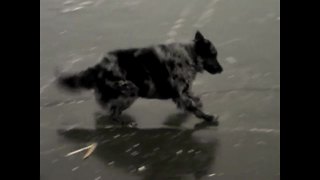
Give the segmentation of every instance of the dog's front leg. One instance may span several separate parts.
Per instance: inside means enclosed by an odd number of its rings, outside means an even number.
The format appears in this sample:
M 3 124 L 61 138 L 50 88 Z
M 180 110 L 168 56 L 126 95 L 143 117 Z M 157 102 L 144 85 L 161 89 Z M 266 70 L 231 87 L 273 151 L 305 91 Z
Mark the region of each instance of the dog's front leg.
M 178 108 L 181 108 L 187 111 L 192 113 L 197 117 L 209 122 L 214 123 L 217 125 L 218 125 L 218 122 L 216 118 L 212 115 L 207 114 L 202 111 L 198 106 L 197 108 L 197 103 L 193 100 L 194 99 L 188 96 L 190 95 L 184 94 L 183 94 L 178 97 L 173 99 L 173 101 L 177 104 Z
M 193 93 L 189 91 L 185 93 L 187 94 L 186 95 L 190 98 L 192 99 L 195 104 L 196 107 L 200 109 L 202 109 L 203 105 L 199 97 L 198 97 L 194 95 L 193 94 Z

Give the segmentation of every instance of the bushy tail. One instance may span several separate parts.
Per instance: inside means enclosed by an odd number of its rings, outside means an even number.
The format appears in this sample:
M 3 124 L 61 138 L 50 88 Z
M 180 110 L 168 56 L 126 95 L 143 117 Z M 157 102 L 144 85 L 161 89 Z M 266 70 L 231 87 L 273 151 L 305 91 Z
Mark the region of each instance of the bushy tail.
M 58 75 L 57 82 L 60 87 L 68 89 L 73 91 L 83 89 L 91 89 L 95 86 L 97 70 L 95 67 L 92 67 L 80 72 L 76 74 L 64 74 Z

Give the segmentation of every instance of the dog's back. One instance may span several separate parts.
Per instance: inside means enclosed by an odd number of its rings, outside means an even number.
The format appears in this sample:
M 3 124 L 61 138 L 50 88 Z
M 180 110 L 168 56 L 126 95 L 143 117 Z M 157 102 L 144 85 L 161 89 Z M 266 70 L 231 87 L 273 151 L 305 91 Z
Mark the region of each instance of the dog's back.
M 107 54 L 101 62 L 100 65 L 105 72 L 101 71 L 101 74 L 110 74 L 107 76 L 100 75 L 101 79 L 106 80 L 115 81 L 117 78 L 132 82 L 139 88 L 139 96 L 145 98 L 152 98 L 165 99 L 172 98 L 174 94 L 173 86 L 177 85 L 175 81 L 180 78 L 181 81 L 194 78 L 195 74 L 193 67 L 191 66 L 192 60 L 190 56 L 193 53 L 189 51 L 187 44 L 175 43 L 177 44 L 159 45 L 146 48 L 121 50 L 113 51 Z

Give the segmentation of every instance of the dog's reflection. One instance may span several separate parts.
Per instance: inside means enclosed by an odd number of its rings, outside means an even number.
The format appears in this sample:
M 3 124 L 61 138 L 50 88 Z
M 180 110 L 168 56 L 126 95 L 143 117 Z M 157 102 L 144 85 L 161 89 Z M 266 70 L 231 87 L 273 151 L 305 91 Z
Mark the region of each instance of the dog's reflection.
M 194 132 L 206 126 L 202 123 L 194 129 L 165 128 L 147 129 L 140 129 L 133 127 L 119 126 L 115 122 L 111 121 L 105 116 L 97 116 L 96 121 L 96 130 L 86 129 L 73 129 L 65 131 L 59 131 L 61 135 L 76 143 L 98 142 L 98 146 L 92 155 L 97 157 L 106 163 L 106 165 L 121 168 L 130 173 L 134 173 L 140 175 L 146 180 L 163 179 L 183 179 L 187 176 L 192 175 L 195 179 L 199 179 L 209 173 L 208 171 L 212 168 L 215 153 L 218 142 L 215 140 L 208 142 L 203 142 L 192 135 Z M 170 124 L 176 126 L 185 120 L 182 120 L 188 116 L 179 114 L 171 116 L 167 119 L 166 124 Z M 129 115 L 123 115 L 122 120 L 129 125 L 135 121 Z

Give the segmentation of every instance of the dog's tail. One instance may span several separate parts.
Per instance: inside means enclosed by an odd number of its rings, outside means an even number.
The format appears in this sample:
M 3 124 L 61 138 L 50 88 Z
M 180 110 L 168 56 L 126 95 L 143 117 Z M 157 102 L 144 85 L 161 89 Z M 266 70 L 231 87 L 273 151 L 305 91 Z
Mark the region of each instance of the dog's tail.
M 85 70 L 78 73 L 72 74 L 67 74 L 65 73 L 58 75 L 57 79 L 57 83 L 59 87 L 66 89 L 70 91 L 74 91 L 83 89 L 87 89 L 88 90 L 94 88 L 96 80 L 97 74 L 97 66 L 93 67 L 91 67 Z

